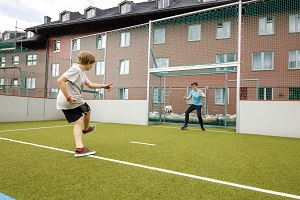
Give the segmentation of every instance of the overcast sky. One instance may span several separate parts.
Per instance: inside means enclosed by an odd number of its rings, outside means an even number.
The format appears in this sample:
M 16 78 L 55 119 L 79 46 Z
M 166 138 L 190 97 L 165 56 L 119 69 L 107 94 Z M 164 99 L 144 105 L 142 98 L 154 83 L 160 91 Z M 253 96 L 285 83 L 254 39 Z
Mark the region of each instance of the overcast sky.
M 82 14 L 84 14 L 84 9 L 90 6 L 94 6 L 103 9 L 115 7 L 124 0 L 0 0 L 0 32 L 3 32 L 7 30 L 15 31 L 16 23 L 17 22 L 18 31 L 27 28 L 44 23 L 44 16 L 49 16 L 51 19 L 51 21 L 55 21 L 59 19 L 59 15 L 62 11 L 67 10 L 73 12 L 77 11 Z M 148 0 L 133 0 L 134 3 L 145 2 Z

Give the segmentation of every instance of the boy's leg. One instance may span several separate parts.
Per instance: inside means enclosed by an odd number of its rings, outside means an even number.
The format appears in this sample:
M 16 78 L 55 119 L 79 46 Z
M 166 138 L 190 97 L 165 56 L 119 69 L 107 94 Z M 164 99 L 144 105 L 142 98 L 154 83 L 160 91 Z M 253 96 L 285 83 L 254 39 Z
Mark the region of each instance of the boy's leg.
M 84 127 L 83 126 L 84 129 L 82 130 L 87 130 L 89 127 L 91 112 L 91 110 L 90 110 L 87 112 L 86 113 L 83 117 L 83 121 Z
M 73 131 L 76 147 L 77 148 L 83 148 L 84 146 L 82 140 L 82 131 L 83 117 L 81 117 L 76 121 L 75 122 Z
M 195 111 L 195 109 L 194 105 L 192 105 L 186 110 L 185 115 L 185 123 L 183 127 L 180 129 L 185 130 L 189 129 L 187 128 L 188 126 L 189 119 L 189 115 L 194 109 Z
M 197 112 L 197 116 L 199 121 L 199 123 L 201 127 L 202 131 L 206 131 L 205 130 L 203 123 L 203 120 L 201 114 L 202 106 L 197 106 L 197 110 L 196 108 Z

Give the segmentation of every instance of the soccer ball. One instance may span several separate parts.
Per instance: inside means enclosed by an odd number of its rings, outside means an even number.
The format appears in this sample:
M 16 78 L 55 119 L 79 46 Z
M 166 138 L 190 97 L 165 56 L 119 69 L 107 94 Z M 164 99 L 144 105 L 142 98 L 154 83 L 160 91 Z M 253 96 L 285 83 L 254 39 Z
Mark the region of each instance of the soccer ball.
M 171 105 L 167 105 L 166 107 L 165 105 L 165 112 L 168 113 L 172 113 L 173 108 L 172 107 Z

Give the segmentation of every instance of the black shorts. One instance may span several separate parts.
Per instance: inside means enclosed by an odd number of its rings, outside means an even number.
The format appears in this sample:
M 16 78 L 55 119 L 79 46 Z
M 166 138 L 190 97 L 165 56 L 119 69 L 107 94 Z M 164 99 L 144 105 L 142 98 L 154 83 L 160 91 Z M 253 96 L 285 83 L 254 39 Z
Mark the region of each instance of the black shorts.
M 86 103 L 82 104 L 82 105 L 75 108 L 74 109 L 62 110 L 66 118 L 69 123 L 77 121 L 79 118 L 83 116 L 83 114 L 86 114 L 86 112 L 90 111 L 90 108 L 88 104 Z

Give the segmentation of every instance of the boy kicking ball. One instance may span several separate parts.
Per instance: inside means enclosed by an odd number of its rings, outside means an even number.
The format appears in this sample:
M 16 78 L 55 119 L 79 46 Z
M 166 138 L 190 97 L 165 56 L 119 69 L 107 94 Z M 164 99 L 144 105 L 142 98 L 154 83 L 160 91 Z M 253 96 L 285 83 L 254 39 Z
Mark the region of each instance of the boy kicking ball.
M 89 106 L 83 99 L 81 92 L 85 84 L 91 89 L 100 88 L 104 88 L 110 91 L 113 83 L 106 85 L 101 84 L 93 83 L 88 79 L 84 71 L 88 71 L 92 68 L 95 61 L 95 57 L 92 53 L 87 51 L 83 51 L 78 54 L 78 64 L 71 67 L 57 80 L 60 90 L 57 97 L 57 109 L 61 109 L 69 123 L 74 122 L 74 127 L 73 131 L 75 142 L 76 148 L 74 156 L 75 158 L 95 154 L 95 151 L 91 151 L 83 145 L 82 139 L 82 135 L 94 131 L 97 127 L 94 125 L 90 126 L 89 124 L 90 122 L 91 110 Z

